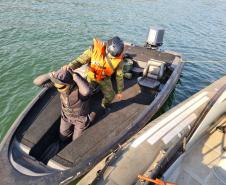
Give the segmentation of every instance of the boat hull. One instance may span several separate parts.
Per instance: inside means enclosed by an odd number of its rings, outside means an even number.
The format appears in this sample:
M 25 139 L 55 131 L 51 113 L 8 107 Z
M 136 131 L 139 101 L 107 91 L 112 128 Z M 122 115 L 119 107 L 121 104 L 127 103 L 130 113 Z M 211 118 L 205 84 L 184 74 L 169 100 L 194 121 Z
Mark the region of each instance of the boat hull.
M 201 91 L 186 100 L 151 122 L 138 133 L 127 141 L 108 163 L 99 168 L 97 167 L 92 171 L 81 181 L 80 185 L 84 184 L 83 182 L 88 181 L 88 176 L 91 183 L 100 185 L 105 184 L 116 184 L 120 185 L 125 184 L 140 184 L 137 178 L 138 174 L 143 174 L 152 178 L 159 178 L 176 158 L 189 148 L 210 128 L 212 123 L 220 117 L 226 112 L 226 76 Z M 91 174 L 95 174 L 95 171 L 99 171 L 100 175 L 97 177 L 90 178 Z
M 181 73 L 183 66 L 182 60 L 180 56 L 175 54 L 165 53 L 162 58 L 164 59 L 172 60 L 170 65 L 173 67 L 173 72 L 156 95 L 153 101 L 146 105 L 144 107 L 135 118 L 128 120 L 128 125 L 121 128 L 118 126 L 112 129 L 118 128 L 112 132 L 109 130 L 110 126 L 106 128 L 107 122 L 106 125 L 102 124 L 97 124 L 91 127 L 83 134 L 88 136 L 84 136 L 80 138 L 73 143 L 71 143 L 49 161 L 52 162 L 52 166 L 48 166 L 38 161 L 35 155 L 29 155 L 35 151 L 40 151 L 33 149 L 41 144 L 32 145 L 34 139 L 39 140 L 42 140 L 38 142 L 46 143 L 44 139 L 36 137 L 34 128 L 31 133 L 27 133 L 28 129 L 35 126 L 34 122 L 43 123 L 43 118 L 36 118 L 41 114 L 48 117 L 48 120 L 53 117 L 41 112 L 46 108 L 53 102 L 59 103 L 55 89 L 44 89 L 39 94 L 27 107 L 23 113 L 18 117 L 4 138 L 0 146 L 0 168 L 1 184 L 33 184 L 66 184 L 81 177 L 96 165 L 101 160 L 108 155 L 116 150 L 122 144 L 142 128 L 153 116 L 157 112 L 167 99 L 175 87 Z M 100 132 L 109 132 L 108 137 L 110 138 L 102 139 L 96 144 L 89 144 L 94 136 L 104 134 Z M 84 145 L 84 140 L 90 149 L 85 152 L 83 151 L 85 147 L 78 147 Z M 57 109 L 50 114 L 59 115 L 60 113 L 60 109 Z M 152 55 L 157 57 L 161 56 L 157 51 L 153 51 Z M 58 158 L 67 158 L 59 165 Z M 31 139 L 25 143 L 26 137 Z M 143 57 L 147 61 L 148 57 L 144 55 Z M 58 127 L 51 127 L 52 131 Z M 73 158 L 74 155 L 78 155 L 80 157 Z M 47 106 L 44 102 L 50 102 Z M 112 112 L 109 117 L 115 115 Z M 53 165 L 57 165 L 57 169 L 53 167 Z M 122 115 L 125 113 L 120 109 Z M 31 143 L 31 149 L 25 146 L 30 146 Z M 150 52 L 150 50 L 145 50 L 145 52 Z M 113 117 L 111 120 L 117 121 Z M 55 121 L 59 123 L 58 118 Z M 132 55 L 135 51 L 131 51 Z M 133 105 L 132 100 L 130 105 Z M 117 108 L 117 101 L 115 106 Z M 133 87 L 136 88 L 137 84 Z M 128 92 L 130 90 L 128 86 Z

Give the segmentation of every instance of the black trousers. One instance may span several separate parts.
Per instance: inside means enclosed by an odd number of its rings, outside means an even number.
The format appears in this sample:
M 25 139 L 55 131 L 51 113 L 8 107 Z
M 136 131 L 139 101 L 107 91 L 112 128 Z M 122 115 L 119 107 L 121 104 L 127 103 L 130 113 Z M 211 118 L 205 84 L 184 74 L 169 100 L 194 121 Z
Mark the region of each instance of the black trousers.
M 60 136 L 61 140 L 65 140 L 69 139 L 72 135 L 72 139 L 74 140 L 81 136 L 82 132 L 89 126 L 90 122 L 88 116 L 69 117 L 65 117 L 63 114 L 61 118 L 60 131 Z

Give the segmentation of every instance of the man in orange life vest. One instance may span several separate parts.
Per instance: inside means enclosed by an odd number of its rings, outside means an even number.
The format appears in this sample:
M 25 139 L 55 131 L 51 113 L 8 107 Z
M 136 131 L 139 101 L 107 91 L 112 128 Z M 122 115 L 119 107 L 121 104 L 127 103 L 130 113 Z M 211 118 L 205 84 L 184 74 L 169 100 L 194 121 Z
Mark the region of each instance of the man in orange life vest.
M 87 49 L 84 53 L 67 65 L 62 67 L 65 69 L 71 69 L 73 70 L 80 67 L 85 64 L 89 64 L 86 73 L 87 77 L 87 81 L 91 84 L 98 84 L 104 96 L 101 105 L 103 108 L 107 108 L 114 98 L 115 97 L 115 93 L 112 86 L 111 77 L 116 72 L 117 92 L 116 96 L 120 101 L 122 98 L 122 92 L 124 87 L 123 78 L 123 61 L 122 63 L 123 58 L 124 42 L 118 37 L 116 36 L 109 40 L 105 43 L 95 38 L 93 40 L 93 44 L 91 48 Z

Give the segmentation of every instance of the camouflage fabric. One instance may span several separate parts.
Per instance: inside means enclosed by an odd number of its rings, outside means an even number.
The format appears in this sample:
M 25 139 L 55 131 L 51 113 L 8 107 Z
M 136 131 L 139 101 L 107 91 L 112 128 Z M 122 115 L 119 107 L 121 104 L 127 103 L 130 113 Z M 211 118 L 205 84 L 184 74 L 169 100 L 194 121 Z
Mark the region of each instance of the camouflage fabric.
M 123 75 L 124 77 L 123 72 L 123 63 L 124 65 L 123 60 L 119 65 L 117 69 L 116 70 L 116 75 L 117 89 L 118 93 L 121 93 L 123 90 L 124 86 Z
M 104 80 L 100 81 L 93 80 L 95 79 L 91 77 L 89 77 L 89 73 L 87 73 L 87 79 L 89 83 L 95 83 L 99 85 L 101 90 L 104 95 L 104 97 L 102 101 L 102 106 L 106 107 L 107 106 L 109 105 L 114 98 L 115 94 L 114 90 L 113 89 L 110 77 L 106 77 Z M 80 67 L 85 64 L 88 64 L 91 60 L 92 52 L 92 48 L 90 48 L 85 51 L 77 58 L 70 63 L 69 62 L 69 66 L 73 69 L 79 68 Z M 116 73 L 117 91 L 117 93 L 121 93 L 122 92 L 124 87 L 123 74 L 123 60 L 116 69 L 115 71 Z
M 70 61 L 69 65 L 72 69 L 76 69 L 80 67 L 85 64 L 89 63 L 91 60 L 92 53 L 92 49 L 90 48 L 86 50 L 82 53 L 82 54 L 71 62 Z
M 87 77 L 87 81 L 92 85 L 90 86 L 94 86 L 99 85 L 100 89 L 104 96 L 104 98 L 102 100 L 101 106 L 105 108 L 111 103 L 115 96 L 115 93 L 112 85 L 111 78 L 109 77 L 105 78 L 104 80 L 100 81 L 93 81 L 88 78 Z

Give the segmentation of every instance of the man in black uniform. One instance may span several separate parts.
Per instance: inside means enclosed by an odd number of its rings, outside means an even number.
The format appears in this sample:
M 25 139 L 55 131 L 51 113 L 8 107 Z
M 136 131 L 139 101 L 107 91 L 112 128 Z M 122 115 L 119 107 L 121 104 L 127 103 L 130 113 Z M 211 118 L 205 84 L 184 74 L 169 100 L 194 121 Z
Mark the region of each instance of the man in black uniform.
M 73 135 L 73 140 L 79 137 L 85 129 L 89 126 L 90 122 L 94 119 L 96 113 L 90 113 L 89 98 L 90 100 L 90 89 L 87 81 L 83 78 L 77 73 L 73 73 L 73 76 L 69 71 L 65 71 L 63 68 L 59 70 L 48 74 L 42 75 L 38 77 L 34 80 L 34 84 L 40 86 L 44 87 L 48 87 L 55 86 L 60 93 L 61 105 L 61 116 L 60 133 L 60 137 L 61 141 L 67 140 L 69 138 Z

